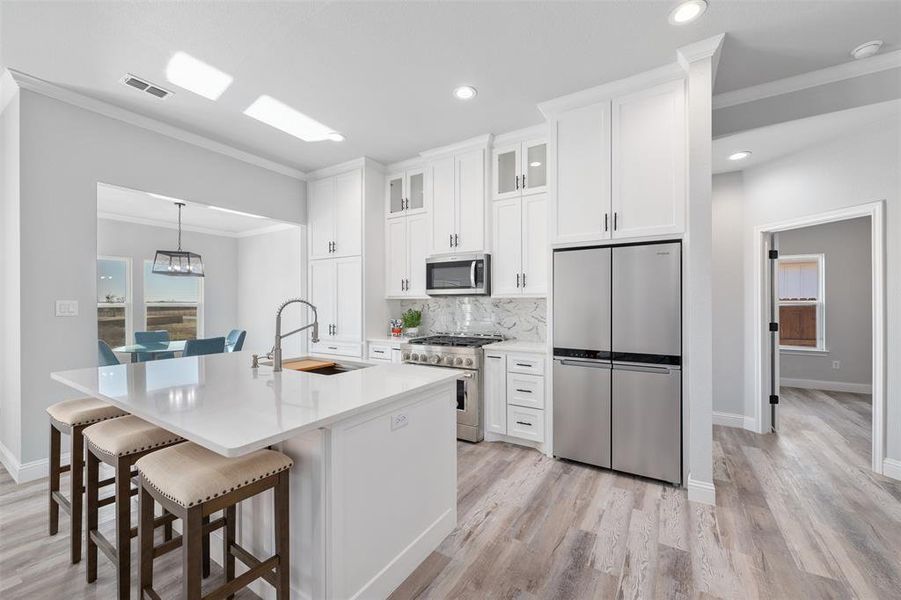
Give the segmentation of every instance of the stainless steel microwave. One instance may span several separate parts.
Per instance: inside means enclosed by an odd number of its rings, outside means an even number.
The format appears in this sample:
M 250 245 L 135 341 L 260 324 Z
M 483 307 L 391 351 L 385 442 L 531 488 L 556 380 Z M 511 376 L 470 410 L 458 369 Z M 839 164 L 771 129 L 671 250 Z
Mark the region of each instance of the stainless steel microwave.
M 482 253 L 463 254 L 431 257 L 426 259 L 426 293 L 431 296 L 452 295 L 490 295 L 490 255 Z

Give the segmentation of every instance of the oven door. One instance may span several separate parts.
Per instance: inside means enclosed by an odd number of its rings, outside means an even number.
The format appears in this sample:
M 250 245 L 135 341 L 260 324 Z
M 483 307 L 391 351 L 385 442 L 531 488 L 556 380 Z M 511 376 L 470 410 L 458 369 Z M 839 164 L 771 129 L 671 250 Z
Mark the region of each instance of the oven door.
M 483 422 L 481 402 L 481 384 L 479 371 L 466 371 L 456 382 L 457 432 L 458 439 L 474 442 L 482 441 L 483 437 Z
M 426 262 L 426 293 L 433 296 L 446 295 L 490 295 L 490 256 L 486 254 L 473 254 L 445 257 L 429 258 Z

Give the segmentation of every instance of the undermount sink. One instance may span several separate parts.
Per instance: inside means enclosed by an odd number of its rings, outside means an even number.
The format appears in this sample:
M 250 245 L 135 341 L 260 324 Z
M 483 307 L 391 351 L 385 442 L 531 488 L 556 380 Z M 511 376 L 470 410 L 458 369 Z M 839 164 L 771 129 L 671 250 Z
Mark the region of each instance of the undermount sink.
M 281 367 L 285 370 L 291 370 L 310 373 L 320 375 L 336 375 L 373 366 L 365 363 L 343 362 L 329 361 L 321 359 L 309 357 L 301 357 L 284 360 Z M 323 363 L 319 366 L 310 363 Z

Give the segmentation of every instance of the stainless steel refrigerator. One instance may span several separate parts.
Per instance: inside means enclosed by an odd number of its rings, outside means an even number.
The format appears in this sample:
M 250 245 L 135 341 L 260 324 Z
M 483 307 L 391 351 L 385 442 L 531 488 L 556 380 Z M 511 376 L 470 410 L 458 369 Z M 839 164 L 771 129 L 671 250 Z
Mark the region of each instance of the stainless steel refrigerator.
M 681 309 L 681 242 L 670 242 L 587 248 L 565 249 L 554 251 L 553 324 L 554 360 L 553 368 L 553 443 L 555 456 L 679 484 L 682 480 Z

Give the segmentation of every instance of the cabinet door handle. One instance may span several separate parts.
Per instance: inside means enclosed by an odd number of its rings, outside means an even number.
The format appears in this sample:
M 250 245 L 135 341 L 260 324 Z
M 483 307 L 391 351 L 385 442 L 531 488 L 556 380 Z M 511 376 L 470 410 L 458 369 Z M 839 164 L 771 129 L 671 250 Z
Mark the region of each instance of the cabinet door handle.
M 526 174 L 523 174 L 522 177 L 522 188 L 525 189 L 526 189 Z
M 519 177 L 517 174 L 515 177 L 515 190 L 519 190 Z
M 605 211 L 604 218 L 604 231 L 607 232 L 608 230 L 608 221 L 609 213 L 606 213 Z
M 407 290 L 408 292 L 410 288 L 409 279 L 405 279 L 406 292 Z
M 522 288 L 525 288 L 526 286 L 526 274 L 524 273 L 522 273 Z
M 618 213 L 614 211 L 613 223 L 613 227 L 614 231 L 616 231 L 618 227 Z
M 449 234 L 449 247 L 453 247 L 453 234 Z
M 520 277 L 521 277 L 520 273 L 517 273 L 516 276 L 516 287 L 519 288 L 520 288 Z
M 454 237 L 454 246 L 456 247 L 459 245 L 458 240 L 458 234 L 455 233 L 453 237 Z

